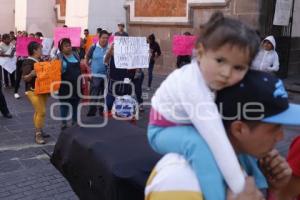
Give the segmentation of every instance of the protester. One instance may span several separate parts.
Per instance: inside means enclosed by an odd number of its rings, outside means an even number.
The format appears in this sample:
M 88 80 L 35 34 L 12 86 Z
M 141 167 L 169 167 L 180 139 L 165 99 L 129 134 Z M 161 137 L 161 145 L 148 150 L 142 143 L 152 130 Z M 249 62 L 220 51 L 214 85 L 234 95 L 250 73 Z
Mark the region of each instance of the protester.
M 28 37 L 30 38 L 34 38 L 35 36 L 35 34 L 34 33 L 30 33 Z
M 130 35 L 126 32 L 125 32 L 124 28 L 125 30 L 125 24 L 123 23 L 119 23 L 118 26 L 119 31 L 115 33 L 115 36 L 124 36 L 128 37 Z
M 260 51 L 259 52 L 254 60 L 252 64 L 252 69 L 261 71 L 270 72 L 275 72 L 279 70 L 279 58 L 277 53 L 275 49 L 276 47 L 276 42 L 274 36 L 271 35 L 271 36 L 266 37 L 262 42 Z
M 99 102 L 99 101 L 103 103 L 103 98 L 105 86 L 106 77 L 107 73 L 107 69 L 104 63 L 104 57 L 108 49 L 108 42 L 109 34 L 106 30 L 102 30 L 99 35 L 99 39 L 98 43 L 92 46 L 86 56 L 86 65 L 87 65 L 91 67 L 92 76 L 90 84 L 90 95 L 92 98 L 90 102 L 96 103 Z M 87 114 L 87 116 L 95 116 L 97 111 L 97 106 L 95 105 L 91 105 Z M 99 114 L 102 115 L 104 108 L 103 106 L 99 106 Z
M 22 37 L 28 37 L 28 32 L 27 31 L 23 31 L 22 33 Z
M 46 107 L 47 102 L 48 94 L 35 94 L 34 90 L 35 88 L 36 74 L 34 70 L 34 64 L 40 61 L 40 59 L 42 55 L 42 45 L 36 42 L 30 42 L 28 46 L 28 51 L 29 57 L 24 60 L 22 64 L 22 77 L 25 82 L 25 87 L 26 95 L 31 103 L 35 111 L 34 113 L 33 120 L 34 125 L 35 129 L 35 142 L 38 144 L 44 144 L 47 142 L 43 139 L 49 137 L 42 129 L 43 129 L 45 123 Z
M 20 97 L 19 93 L 18 93 L 20 86 L 21 79 L 22 75 L 22 65 L 24 61 L 25 57 L 19 56 L 18 55 L 16 65 L 16 69 L 15 74 L 16 72 L 16 78 L 14 90 L 14 95 L 15 99 L 19 99 Z
M 137 101 L 139 105 L 139 109 L 140 111 L 144 111 L 144 106 L 142 105 L 143 103 L 142 92 L 142 88 L 144 77 L 144 73 L 142 69 L 136 69 L 135 75 L 133 79 L 133 83 L 135 87 L 135 93 Z
M 84 44 L 86 44 L 88 36 L 89 36 L 89 30 L 88 29 L 84 29 Z
M 19 93 L 18 93 L 20 86 L 21 79 L 22 75 L 22 66 L 23 62 L 26 57 L 22 56 L 18 56 L 17 58 L 16 67 L 16 72 L 15 70 L 16 76 L 16 80 L 14 90 L 14 95 L 15 99 L 19 99 L 20 97 Z M 42 36 L 43 38 L 43 36 L 41 32 L 37 32 L 35 35 L 35 37 L 41 39 Z
M 0 73 L 0 111 L 5 118 L 12 118 L 12 116 L 9 111 L 7 105 L 5 98 L 2 91 L 2 73 Z
M 22 35 L 22 31 L 17 31 L 17 37 L 21 37 Z
M 177 56 L 177 60 L 176 64 L 177 68 L 180 68 L 185 65 L 191 63 L 191 55 L 180 55 L 182 56 Z M 191 33 L 190 32 L 186 32 L 182 35 L 189 36 L 191 36 Z
M 40 32 L 36 32 L 35 34 L 35 38 L 42 39 L 44 37 L 42 33 Z
M 97 28 L 97 31 L 96 31 L 98 38 L 102 30 L 102 28 Z
M 0 44 L 0 57 L 8 57 L 12 58 L 14 53 L 13 48 L 14 50 L 14 46 L 11 42 L 10 35 L 8 34 L 3 34 L 2 38 L 2 42 Z M 6 69 L 2 68 L 3 71 L 4 81 L 5 84 L 4 87 L 10 87 L 8 86 L 14 87 L 15 83 L 15 80 L 14 73 L 10 74 L 9 73 Z M 10 81 L 10 85 L 9 83 Z
M 88 29 L 84 29 L 84 37 L 81 41 L 81 49 L 82 47 L 84 51 L 84 55 L 87 50 L 88 50 L 87 43 L 89 35 L 89 30 Z
M 148 86 L 147 90 L 150 91 L 151 89 L 153 76 L 153 72 L 156 59 L 160 56 L 161 56 L 161 50 L 159 45 L 156 41 L 155 39 L 155 35 L 153 34 L 152 34 L 148 36 L 147 41 L 149 43 L 150 47 L 150 59 L 148 71 Z
M 10 31 L 9 33 L 11 40 L 14 38 L 15 38 L 15 34 L 14 31 Z
M 215 12 L 208 22 L 202 26 L 199 39 L 196 45 L 198 54 L 198 58 L 192 61 L 192 63 L 171 73 L 158 89 L 152 99 L 152 107 L 148 131 L 148 136 L 150 144 L 155 151 L 162 154 L 173 152 L 183 155 L 190 163 L 196 173 L 199 180 L 203 174 L 205 167 L 215 169 L 213 173 L 206 174 L 215 178 L 215 174 L 222 174 L 226 182 L 234 193 L 238 193 L 242 191 L 245 180 L 237 159 L 229 142 L 219 115 L 214 111 L 218 109 L 214 103 L 215 92 L 222 89 L 233 85 L 241 81 L 248 71 L 249 67 L 259 48 L 259 39 L 254 31 L 239 21 L 234 19 L 224 17 L 221 12 Z M 194 140 L 193 135 L 197 135 L 204 138 L 212 152 L 219 167 L 210 166 L 208 162 L 206 166 L 203 165 L 203 159 L 199 153 L 200 140 Z M 225 191 L 214 191 L 209 182 L 202 180 L 201 186 L 207 199 L 220 200 L 225 198 Z M 212 180 L 217 188 L 224 183 L 221 179 Z M 187 131 L 186 125 L 194 126 L 194 131 Z M 226 164 L 223 159 L 227 160 Z
M 120 96 L 131 95 L 132 93 L 132 86 L 131 84 L 133 79 L 135 75 L 135 70 L 124 69 L 120 69 L 116 68 L 115 64 L 114 55 L 114 45 L 112 45 L 108 51 L 104 61 L 105 63 L 108 67 L 108 93 L 106 99 L 107 109 L 108 115 L 109 115 L 112 109 L 116 96 Z
M 62 83 L 59 90 L 58 94 L 60 99 L 61 104 L 60 108 L 61 112 L 62 122 L 61 129 L 63 130 L 68 127 L 67 122 L 67 118 L 71 112 L 72 125 L 77 125 L 77 119 L 78 107 L 80 99 L 78 92 L 82 89 L 78 87 L 77 82 L 79 79 L 81 74 L 80 63 L 80 59 L 77 53 L 72 51 L 71 40 L 67 38 L 64 38 L 59 41 L 58 47 L 60 52 L 58 55 L 58 57 L 62 64 L 62 74 L 61 78 L 62 82 L 69 82 L 70 86 L 66 84 Z
M 282 140 L 284 136 L 282 125 L 300 125 L 300 121 L 297 117 L 300 113 L 300 105 L 289 104 L 288 100 L 288 96 L 281 80 L 270 74 L 264 72 L 250 71 L 240 83 L 218 92 L 216 103 L 222 116 L 223 121 L 229 140 L 233 146 L 245 173 L 254 178 L 257 189 L 276 191 L 280 190 L 286 186 L 290 179 L 291 175 L 291 170 L 288 164 L 275 148 L 276 143 Z M 206 179 L 211 181 L 207 187 L 216 192 L 221 189 L 225 190 L 226 184 L 220 185 L 220 189 L 214 182 L 210 172 L 214 170 L 208 166 L 202 176 L 197 178 L 195 173 L 189 163 L 181 156 L 177 154 L 168 154 L 157 164 L 148 181 L 146 189 L 146 200 L 160 199 L 169 200 L 211 200 L 205 194 L 202 181 Z M 262 193 L 254 188 L 252 183 L 246 182 L 246 188 L 239 194 L 234 196 L 228 189 L 228 196 L 222 199 L 259 200 L 265 199 L 262 195 Z M 193 140 L 202 140 L 201 151 L 197 156 L 201 157 L 205 166 L 208 161 L 214 163 L 213 155 L 206 143 L 199 135 L 193 134 Z M 186 126 L 185 129 L 191 133 L 196 129 L 192 126 Z M 211 174 L 214 176 L 218 176 L 222 179 L 221 174 Z M 257 103 L 249 106 L 249 102 L 255 102 Z M 229 164 L 225 157 L 223 162 Z M 259 159 L 259 167 L 256 159 Z M 214 142 L 218 143 L 217 138 Z
M 78 48 L 74 47 L 73 50 L 74 51 L 76 51 L 80 58 L 80 60 L 86 59 L 85 58 L 85 54 L 86 54 L 85 52 L 86 48 L 84 42 L 84 41 L 81 37 L 80 43 L 80 47 L 76 47 Z

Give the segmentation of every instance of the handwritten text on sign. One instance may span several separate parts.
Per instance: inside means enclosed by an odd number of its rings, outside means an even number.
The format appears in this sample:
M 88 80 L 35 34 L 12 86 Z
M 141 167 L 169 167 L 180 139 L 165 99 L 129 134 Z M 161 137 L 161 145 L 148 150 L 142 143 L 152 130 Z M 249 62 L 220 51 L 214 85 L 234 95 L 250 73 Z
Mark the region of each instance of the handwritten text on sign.
M 50 62 L 39 62 L 34 64 L 34 69 L 37 75 L 36 81 L 35 84 L 35 94 L 45 94 L 54 92 L 59 90 L 61 78 L 61 62 L 58 60 L 54 60 Z
M 34 41 L 35 42 L 39 42 L 37 43 L 42 44 L 42 40 L 36 38 L 24 37 L 17 37 L 16 48 L 16 55 L 19 56 L 28 56 L 28 45 L 29 43 Z
M 192 51 L 195 46 L 195 45 L 197 38 L 196 36 L 189 36 L 175 35 L 173 38 L 173 54 L 177 56 L 186 55 L 192 55 Z
M 126 69 L 147 68 L 149 67 L 149 43 L 148 45 L 145 37 L 116 37 L 118 36 L 114 37 L 114 56 L 116 68 Z
M 73 47 L 80 47 L 80 40 L 81 28 L 79 27 L 71 27 L 67 28 L 61 27 L 56 27 L 55 30 L 54 35 L 55 47 L 58 47 L 58 43 L 61 39 L 65 38 L 69 38 L 71 40 L 72 46 Z

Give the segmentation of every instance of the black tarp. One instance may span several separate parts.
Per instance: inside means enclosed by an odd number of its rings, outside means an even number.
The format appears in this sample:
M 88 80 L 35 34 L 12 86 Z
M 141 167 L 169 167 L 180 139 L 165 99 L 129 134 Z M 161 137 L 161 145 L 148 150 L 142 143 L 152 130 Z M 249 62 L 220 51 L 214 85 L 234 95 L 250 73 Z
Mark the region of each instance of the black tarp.
M 69 182 L 76 194 L 83 200 L 97 199 L 98 200 L 144 200 L 144 189 L 148 176 L 155 165 L 160 158 L 150 147 L 147 140 L 146 131 L 127 122 L 121 121 L 110 120 L 108 124 L 102 128 L 92 128 L 72 127 L 61 133 L 53 153 L 51 160 L 52 164 L 58 169 Z M 89 120 L 89 123 L 96 124 L 100 119 L 94 118 Z

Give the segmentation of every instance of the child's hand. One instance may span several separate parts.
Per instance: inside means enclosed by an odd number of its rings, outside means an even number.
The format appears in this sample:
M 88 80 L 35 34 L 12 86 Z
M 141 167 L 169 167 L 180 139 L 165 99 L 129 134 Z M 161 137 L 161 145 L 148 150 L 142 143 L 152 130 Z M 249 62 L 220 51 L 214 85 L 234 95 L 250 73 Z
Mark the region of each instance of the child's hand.
M 259 160 L 260 166 L 269 183 L 271 187 L 271 188 L 276 190 L 281 188 L 287 185 L 292 175 L 292 171 L 287 162 L 279 153 L 276 149 L 273 149 L 267 156 Z
M 235 196 L 229 189 L 228 191 L 227 200 L 263 200 L 265 199 L 262 193 L 258 190 L 256 186 L 253 178 L 249 177 L 247 177 L 244 191 L 239 194 Z

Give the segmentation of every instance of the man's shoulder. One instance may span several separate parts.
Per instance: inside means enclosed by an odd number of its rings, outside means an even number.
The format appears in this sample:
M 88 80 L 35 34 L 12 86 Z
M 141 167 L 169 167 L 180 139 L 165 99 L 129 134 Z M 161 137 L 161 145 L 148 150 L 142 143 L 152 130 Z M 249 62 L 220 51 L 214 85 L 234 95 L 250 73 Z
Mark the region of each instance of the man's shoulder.
M 176 198 L 181 199 L 191 199 L 199 200 L 203 200 L 201 190 L 196 176 L 194 172 L 187 161 L 180 155 L 176 154 L 166 154 L 157 164 L 148 180 L 145 192 L 147 200 L 152 200 L 154 196 L 157 197 L 161 196 L 161 199 L 169 199 L 176 200 Z

